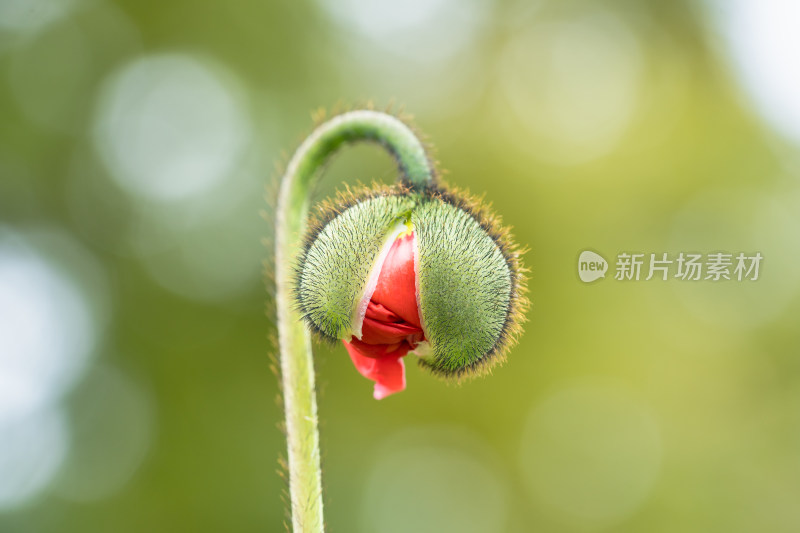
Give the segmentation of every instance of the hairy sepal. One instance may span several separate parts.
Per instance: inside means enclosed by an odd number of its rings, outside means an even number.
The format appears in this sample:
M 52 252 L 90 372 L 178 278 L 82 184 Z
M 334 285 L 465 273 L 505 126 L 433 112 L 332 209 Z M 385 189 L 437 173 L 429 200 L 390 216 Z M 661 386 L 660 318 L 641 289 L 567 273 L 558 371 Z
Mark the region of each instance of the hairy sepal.
M 312 329 L 327 339 L 348 339 L 361 336 L 360 325 L 363 320 L 362 303 L 370 288 L 374 289 L 374 272 L 382 252 L 386 249 L 387 241 L 394 228 L 406 218 L 418 201 L 418 196 L 404 193 L 404 188 L 385 188 L 371 191 L 363 191 L 361 196 L 341 195 L 338 202 L 327 204 L 323 223 L 312 224 L 305 249 L 297 266 L 295 290 L 298 306 Z

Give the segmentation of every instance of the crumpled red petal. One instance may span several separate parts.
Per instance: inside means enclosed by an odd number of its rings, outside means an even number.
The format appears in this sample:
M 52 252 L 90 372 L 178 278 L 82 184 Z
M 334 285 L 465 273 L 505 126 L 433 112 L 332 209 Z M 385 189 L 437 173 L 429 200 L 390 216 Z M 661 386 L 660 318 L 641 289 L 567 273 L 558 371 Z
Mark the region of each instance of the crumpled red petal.
M 357 370 L 365 377 L 374 381 L 374 398 L 380 399 L 405 389 L 405 378 L 403 357 L 425 338 L 421 327 L 417 306 L 413 252 L 413 233 L 397 239 L 393 244 L 381 268 L 374 293 L 368 303 L 362 327 L 362 338 L 343 342 Z
M 400 317 L 387 309 L 383 305 L 370 301 L 368 305 L 363 324 L 361 341 L 368 344 L 386 344 L 396 343 L 403 340 L 407 340 L 415 344 L 422 340 L 422 329 L 418 326 L 406 322 Z
M 404 390 L 406 385 L 403 357 L 407 352 L 399 351 L 397 356 L 390 355 L 378 358 L 361 355 L 359 347 L 351 343 L 343 342 L 357 370 L 365 377 L 375 382 L 373 396 L 377 401 L 395 393 Z

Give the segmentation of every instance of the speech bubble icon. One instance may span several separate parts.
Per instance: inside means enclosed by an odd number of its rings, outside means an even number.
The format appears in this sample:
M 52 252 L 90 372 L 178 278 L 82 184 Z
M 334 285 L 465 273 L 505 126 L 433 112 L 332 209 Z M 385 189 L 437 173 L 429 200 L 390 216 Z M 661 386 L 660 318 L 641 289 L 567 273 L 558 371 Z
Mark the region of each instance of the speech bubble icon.
M 608 268 L 608 262 L 600 255 L 590 250 L 586 250 L 580 253 L 578 261 L 578 274 L 581 280 L 586 283 L 590 283 L 595 281 L 600 278 L 604 278 Z

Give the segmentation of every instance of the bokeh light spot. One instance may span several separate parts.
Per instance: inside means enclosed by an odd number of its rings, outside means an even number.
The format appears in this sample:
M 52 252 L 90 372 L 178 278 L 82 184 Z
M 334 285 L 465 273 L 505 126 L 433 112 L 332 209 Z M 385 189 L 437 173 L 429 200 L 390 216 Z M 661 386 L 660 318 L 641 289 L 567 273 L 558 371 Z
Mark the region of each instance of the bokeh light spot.
M 40 493 L 50 482 L 57 472 L 66 455 L 68 443 L 68 430 L 62 411 L 55 409 L 47 409 L 16 418 L 0 418 L 0 510 L 16 507 L 25 503 Z
M 390 0 L 319 0 L 335 21 L 368 40 L 381 50 L 391 52 L 396 55 L 424 63 L 437 62 L 444 60 L 465 47 L 472 39 L 485 16 L 488 4 L 482 0 L 412 0 L 400 3 Z
M 78 287 L 68 278 L 25 243 L 21 237 L 0 228 L 0 385 L 0 419 L 22 416 L 41 408 L 73 385 L 83 372 L 94 347 L 96 330 L 88 303 Z
M 624 520 L 645 500 L 657 477 L 661 456 L 660 438 L 656 423 L 645 407 L 615 387 L 603 383 L 581 382 L 556 391 L 535 406 L 531 411 L 522 436 L 520 460 L 525 481 L 535 502 L 555 518 L 566 525 L 585 531 L 597 531 Z
M 109 80 L 99 104 L 94 131 L 94 143 L 116 182 L 130 194 L 153 200 L 168 201 L 188 199 L 205 192 L 224 181 L 236 167 L 249 140 L 250 126 L 229 76 L 199 60 L 185 55 L 172 54 L 140 58 L 127 65 Z
M 520 142 L 520 147 L 542 160 L 554 164 L 575 164 L 594 159 L 610 151 L 622 136 L 636 111 L 643 74 L 643 55 L 638 37 L 623 19 L 611 12 L 591 10 L 539 22 L 510 42 L 504 54 L 501 74 L 504 93 L 513 114 L 526 131 L 526 135 L 508 135 Z
M 0 509 L 17 507 L 32 499 L 49 485 L 64 461 L 69 443 L 69 429 L 59 402 L 84 374 L 97 342 L 98 332 L 108 313 L 97 313 L 105 295 L 103 273 L 79 245 L 58 231 L 39 229 L 20 234 L 0 226 Z M 90 276 L 93 285 L 91 290 L 86 290 L 84 276 Z
M 797 25 L 800 20 L 800 3 L 793 0 L 725 0 L 709 2 L 725 39 L 737 76 L 754 103 L 757 110 L 767 122 L 779 132 L 800 145 L 800 62 L 795 51 L 800 50 L 800 32 Z
M 42 29 L 62 17 L 75 7 L 77 0 L 1 0 L 0 5 L 0 29 L 17 33 L 30 34 Z

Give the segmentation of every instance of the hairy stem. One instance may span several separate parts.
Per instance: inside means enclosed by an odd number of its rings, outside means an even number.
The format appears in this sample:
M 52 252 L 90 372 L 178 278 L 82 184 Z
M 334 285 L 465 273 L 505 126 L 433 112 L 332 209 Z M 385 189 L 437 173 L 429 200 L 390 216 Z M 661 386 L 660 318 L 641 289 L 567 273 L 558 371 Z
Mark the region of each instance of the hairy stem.
M 280 359 L 288 451 L 289 484 L 293 530 L 297 533 L 322 532 L 324 528 L 318 426 L 314 371 L 310 335 L 293 303 L 291 291 L 291 274 L 306 228 L 310 196 L 319 177 L 320 170 L 330 155 L 347 142 L 372 141 L 379 143 L 393 155 L 399 167 L 401 181 L 414 188 L 424 188 L 433 183 L 433 169 L 421 142 L 405 124 L 393 116 L 374 111 L 358 110 L 337 116 L 317 127 L 298 149 L 292 158 L 282 179 L 277 210 L 276 260 L 275 267 L 277 290 L 276 298 L 280 349 Z

